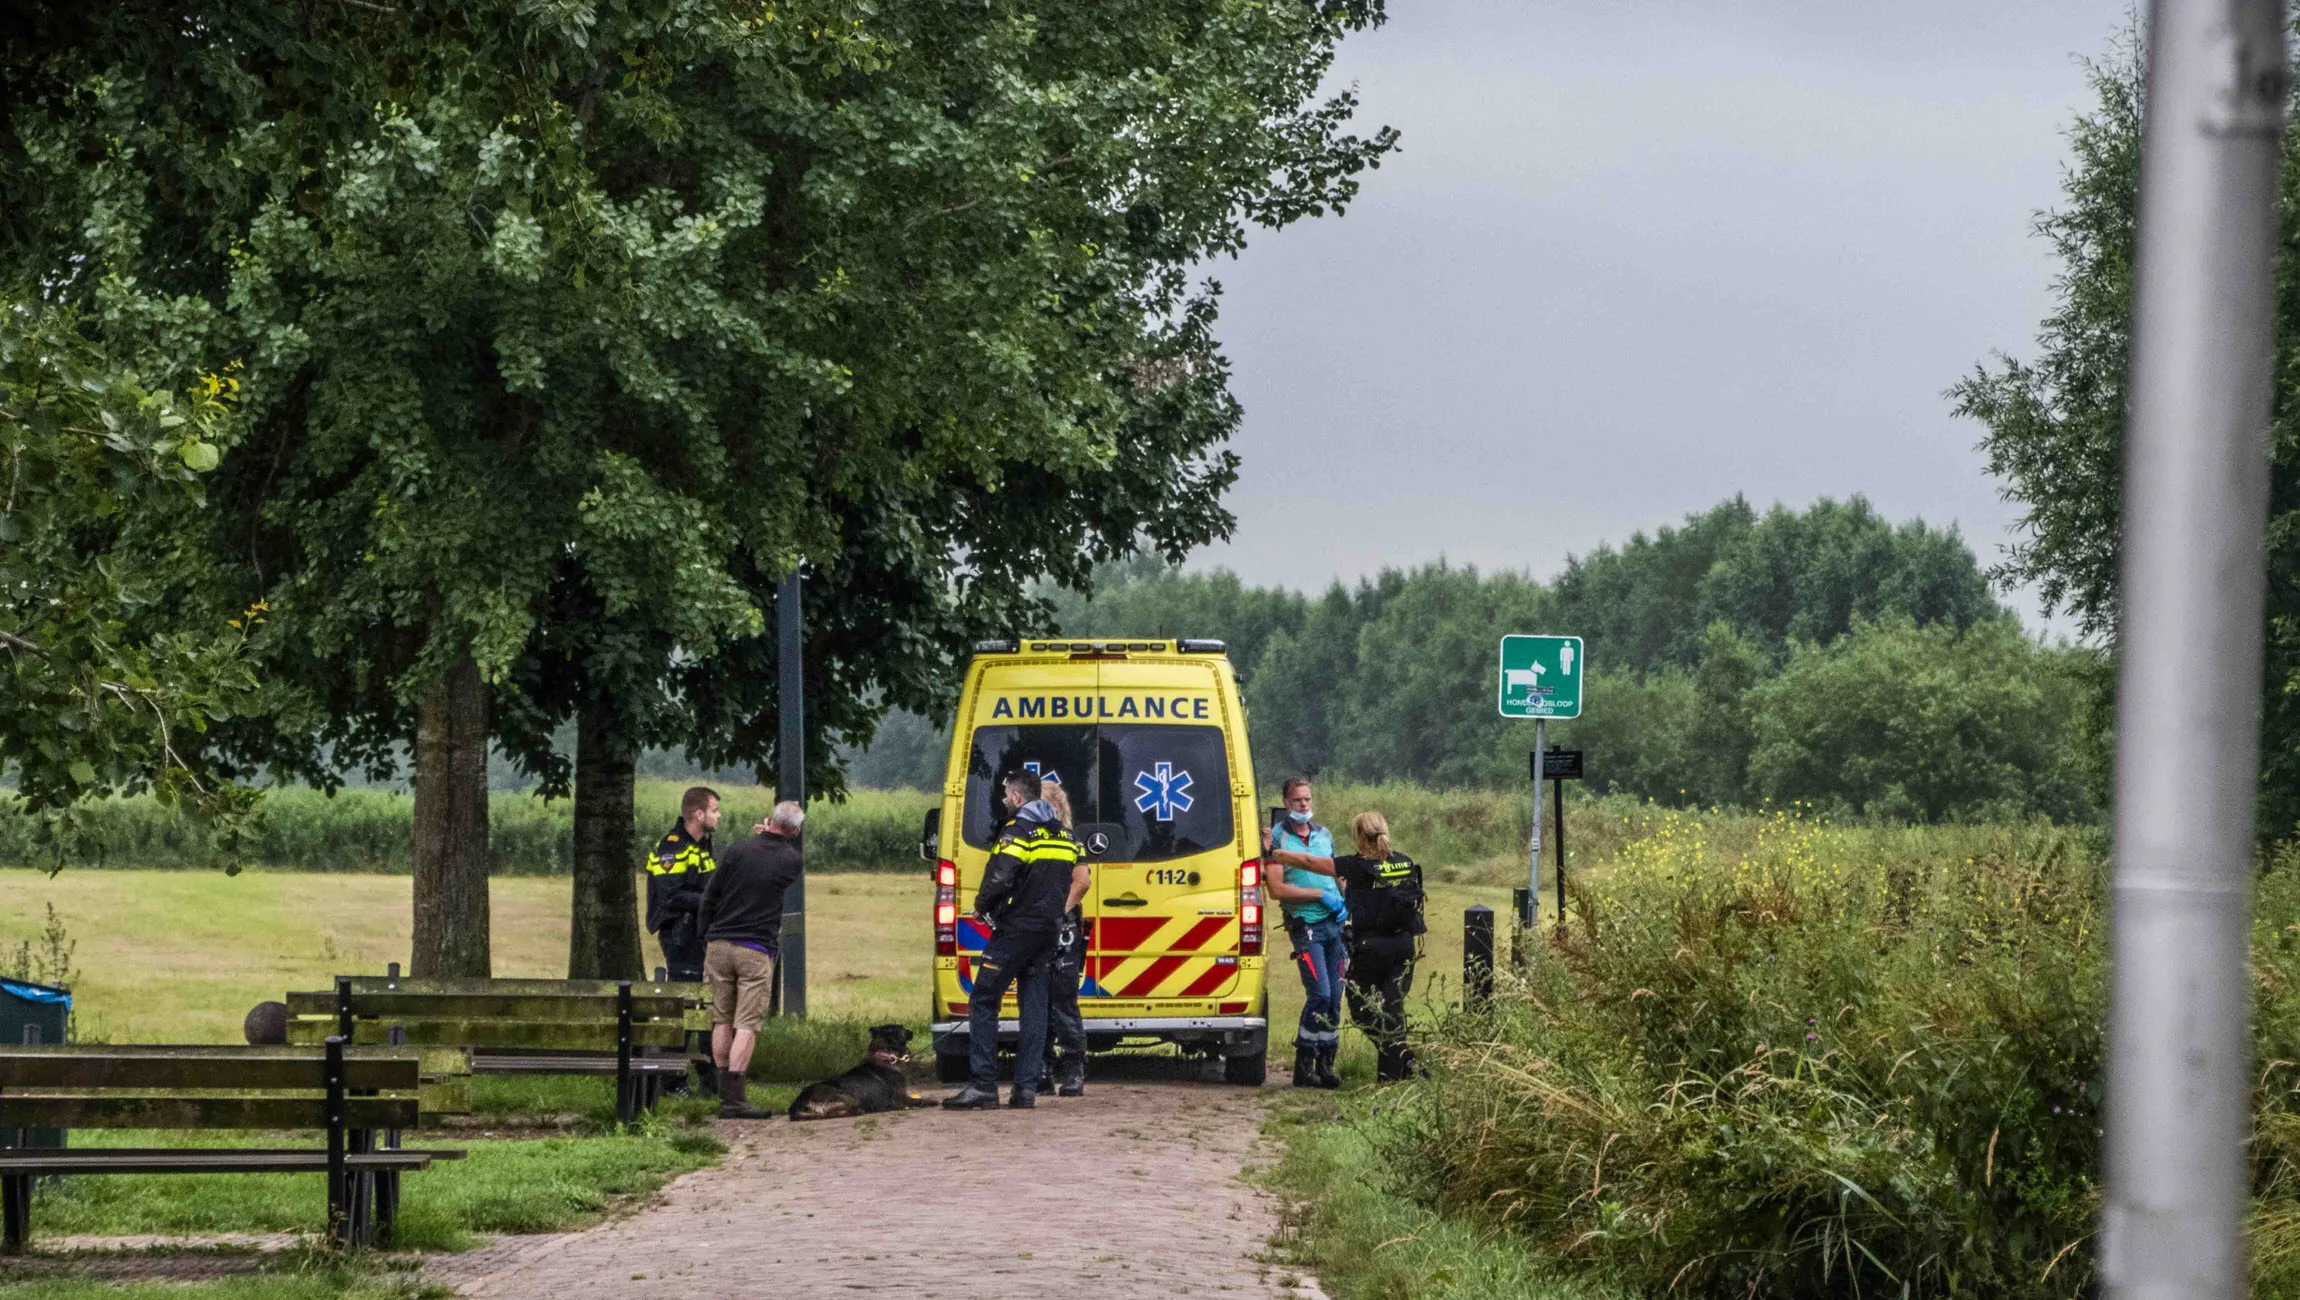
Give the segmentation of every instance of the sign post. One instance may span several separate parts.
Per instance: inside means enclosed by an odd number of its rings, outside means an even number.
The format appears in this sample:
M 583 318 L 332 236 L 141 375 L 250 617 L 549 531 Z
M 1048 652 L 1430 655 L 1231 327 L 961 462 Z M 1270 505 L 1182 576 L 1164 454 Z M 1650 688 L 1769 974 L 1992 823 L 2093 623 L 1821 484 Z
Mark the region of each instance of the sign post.
M 1570 719 L 1581 715 L 1582 680 L 1586 671 L 1581 637 L 1511 634 L 1500 640 L 1497 704 L 1501 716 L 1535 720 L 1535 754 L 1545 753 L 1545 722 L 1551 718 Z M 1538 762 L 1533 771 L 1534 787 L 1532 827 L 1529 845 L 1529 891 L 1523 925 L 1530 930 L 1537 922 L 1541 849 L 1543 773 Z M 1559 917 L 1562 924 L 1562 892 Z
M 1565 876 L 1565 838 L 1563 796 L 1563 782 L 1583 778 L 1583 751 L 1552 748 L 1534 750 L 1529 763 L 1537 782 L 1545 778 L 1552 783 L 1555 847 L 1554 851 L 1557 928 L 1561 936 L 1565 926 L 1564 907 L 1566 897 Z

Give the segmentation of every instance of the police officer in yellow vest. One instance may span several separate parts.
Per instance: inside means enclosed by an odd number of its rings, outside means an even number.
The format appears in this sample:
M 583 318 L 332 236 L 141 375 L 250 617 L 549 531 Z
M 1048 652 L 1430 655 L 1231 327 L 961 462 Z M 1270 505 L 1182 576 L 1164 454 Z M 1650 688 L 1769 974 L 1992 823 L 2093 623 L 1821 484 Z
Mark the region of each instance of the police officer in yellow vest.
M 1089 872 L 1057 809 L 1043 799 L 1041 777 L 1024 769 L 1007 775 L 1002 783 L 1007 806 L 1014 814 L 999 835 L 976 896 L 973 914 L 991 927 L 990 939 L 974 964 L 968 1016 L 971 1077 L 966 1088 L 941 1103 L 949 1110 L 995 1109 L 1000 1001 L 1009 986 L 1017 988 L 1018 1032 L 1013 1088 L 1007 1104 L 1015 1108 L 1033 1108 L 1043 1068 L 1053 962 L 1063 919 L 1087 891 Z
M 660 840 L 644 864 L 648 873 L 646 922 L 649 930 L 657 935 L 672 981 L 701 982 L 705 944 L 699 921 L 699 910 L 708 874 L 715 869 L 711 838 L 721 818 L 720 799 L 714 790 L 697 785 L 683 794 L 680 821 Z

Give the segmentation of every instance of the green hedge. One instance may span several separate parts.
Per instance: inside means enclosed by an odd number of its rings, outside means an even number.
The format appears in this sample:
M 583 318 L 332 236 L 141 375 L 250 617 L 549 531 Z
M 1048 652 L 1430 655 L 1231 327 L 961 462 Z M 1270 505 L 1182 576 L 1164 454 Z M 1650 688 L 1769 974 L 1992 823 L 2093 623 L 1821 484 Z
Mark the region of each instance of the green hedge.
M 1379 810 L 1389 819 L 1395 845 L 1425 864 L 1439 879 L 1497 881 L 1523 874 L 1531 788 L 1516 792 L 1321 781 L 1316 790 L 1317 816 L 1346 843 L 1350 820 L 1360 811 Z M 412 868 L 412 797 L 404 792 L 350 788 L 331 796 L 304 787 L 269 791 L 241 862 L 274 869 L 405 873 Z M 907 871 L 917 867 L 916 846 L 924 813 L 939 800 L 931 791 L 857 789 L 843 803 L 813 802 L 808 812 L 807 851 L 810 865 L 825 871 Z M 97 803 L 87 811 L 104 847 L 95 864 L 126 868 L 198 868 L 211 864 L 209 841 L 198 825 L 141 797 Z M 490 802 L 490 839 L 497 872 L 512 875 L 554 875 L 570 870 L 572 850 L 572 802 L 497 791 Z M 1662 811 L 1626 796 L 1587 799 L 1569 798 L 1569 847 L 1576 862 L 1602 862 Z M 642 780 L 637 785 L 633 861 L 675 820 L 684 781 Z M 774 802 L 770 789 L 724 784 L 721 844 L 748 832 Z M 0 808 L 0 865 L 46 864 L 52 856 L 37 840 L 32 819 Z M 1262 806 L 1277 802 L 1275 790 L 1265 790 Z
M 331 796 L 303 787 L 268 792 L 253 837 L 239 856 L 251 866 L 318 871 L 407 872 L 412 866 L 412 796 L 373 788 L 344 790 Z M 806 842 L 810 867 L 825 871 L 905 871 L 917 868 L 916 845 L 923 815 L 936 797 L 916 791 L 855 791 L 843 805 L 817 801 L 810 806 Z M 144 797 L 101 802 L 89 809 L 103 852 L 93 865 L 127 868 L 199 868 L 211 863 L 210 843 L 200 826 Z M 572 854 L 572 803 L 498 792 L 490 801 L 490 846 L 498 874 L 551 875 L 569 871 Z M 646 847 L 675 821 L 684 782 L 639 782 L 631 860 L 637 865 Z M 53 852 L 37 842 L 34 821 L 12 810 L 0 813 L 0 863 L 38 865 L 53 861 Z M 746 834 L 773 804 L 772 790 L 724 785 L 721 843 Z

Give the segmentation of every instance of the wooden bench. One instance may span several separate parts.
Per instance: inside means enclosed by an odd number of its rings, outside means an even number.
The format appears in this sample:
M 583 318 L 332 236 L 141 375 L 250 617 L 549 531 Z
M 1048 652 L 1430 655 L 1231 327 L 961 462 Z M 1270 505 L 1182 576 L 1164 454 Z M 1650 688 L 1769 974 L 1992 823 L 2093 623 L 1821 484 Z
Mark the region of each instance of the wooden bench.
M 38 1177 L 68 1174 L 319 1172 L 327 1174 L 328 1234 L 345 1247 L 388 1242 L 397 1216 L 400 1174 L 427 1168 L 433 1160 L 461 1158 L 462 1151 L 401 1149 L 398 1130 L 417 1126 L 429 1108 L 467 1108 L 467 1058 L 462 1054 L 397 1047 L 349 1047 L 338 1037 L 315 1047 L 160 1046 L 0 1046 L 0 1127 L 325 1130 L 323 1148 L 101 1148 L 0 1150 L 0 1252 L 21 1253 L 28 1239 L 33 1182 Z M 381 1148 L 373 1140 L 378 1129 L 389 1135 Z
M 692 983 L 571 980 L 402 978 L 395 973 L 380 977 L 339 976 L 332 991 L 288 993 L 290 1043 L 312 1043 L 334 1035 L 358 1044 L 385 1043 L 396 1030 L 408 1043 L 469 1047 L 475 1074 L 612 1074 L 616 1080 L 616 1115 L 625 1123 L 653 1105 L 669 1082 L 684 1079 L 690 1065 L 684 1051 L 694 1028 L 708 1029 L 704 986 Z

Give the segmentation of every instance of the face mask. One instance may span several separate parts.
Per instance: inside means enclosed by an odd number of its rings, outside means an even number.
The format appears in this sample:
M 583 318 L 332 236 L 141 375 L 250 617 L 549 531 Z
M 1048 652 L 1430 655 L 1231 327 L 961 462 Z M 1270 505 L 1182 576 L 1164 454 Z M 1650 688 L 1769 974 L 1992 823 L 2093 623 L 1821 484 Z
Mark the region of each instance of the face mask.
M 1297 824 L 1309 824 L 1312 819 L 1312 812 L 1308 810 L 1288 810 L 1288 819 Z

